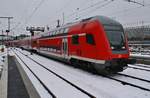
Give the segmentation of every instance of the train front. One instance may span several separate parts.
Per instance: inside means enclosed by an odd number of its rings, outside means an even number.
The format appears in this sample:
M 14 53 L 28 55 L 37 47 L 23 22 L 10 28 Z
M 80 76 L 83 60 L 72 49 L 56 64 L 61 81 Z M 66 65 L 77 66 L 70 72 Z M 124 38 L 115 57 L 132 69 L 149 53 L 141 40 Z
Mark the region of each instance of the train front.
M 123 71 L 123 69 L 127 68 L 127 64 L 132 63 L 134 63 L 134 61 L 130 59 L 129 58 L 129 51 L 127 39 L 124 32 L 122 25 L 118 22 L 109 18 L 105 17 L 99 17 L 100 23 L 102 24 L 105 41 L 104 42 L 106 41 L 105 45 L 102 46 L 104 46 L 102 50 L 104 50 L 105 50 L 106 53 L 101 53 L 101 58 L 102 56 L 102 54 L 105 61 L 105 69 L 106 71 L 114 73 L 114 72 L 118 72 Z M 101 52 L 105 52 L 104 51 L 103 51 Z

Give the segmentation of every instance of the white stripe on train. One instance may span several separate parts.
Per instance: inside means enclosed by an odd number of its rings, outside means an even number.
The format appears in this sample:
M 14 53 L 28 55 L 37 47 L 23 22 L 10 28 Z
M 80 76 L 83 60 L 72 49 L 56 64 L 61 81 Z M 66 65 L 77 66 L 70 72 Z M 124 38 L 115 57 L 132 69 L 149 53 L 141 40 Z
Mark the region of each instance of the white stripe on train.
M 66 56 L 66 54 L 64 57 L 64 53 L 62 56 L 62 54 L 58 54 L 47 51 L 38 50 L 38 52 L 43 53 L 48 55 L 57 56 L 55 57 L 65 58 L 69 60 L 72 58 L 79 59 L 85 61 L 92 62 L 92 63 L 105 64 L 105 60 L 98 60 L 84 57 L 73 55 Z

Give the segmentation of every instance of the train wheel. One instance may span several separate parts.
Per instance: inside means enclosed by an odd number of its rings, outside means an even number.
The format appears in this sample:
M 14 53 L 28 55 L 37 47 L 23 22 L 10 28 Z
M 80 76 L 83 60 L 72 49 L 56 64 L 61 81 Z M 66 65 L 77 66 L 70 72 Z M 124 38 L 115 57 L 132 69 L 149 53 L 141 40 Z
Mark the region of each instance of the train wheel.
M 103 75 L 110 74 L 109 69 L 108 69 L 102 64 L 93 64 L 94 66 L 95 71 L 98 75 L 99 74 Z
M 78 61 L 74 59 L 71 59 L 70 61 L 71 65 L 72 65 L 76 68 L 80 67 L 78 65 Z

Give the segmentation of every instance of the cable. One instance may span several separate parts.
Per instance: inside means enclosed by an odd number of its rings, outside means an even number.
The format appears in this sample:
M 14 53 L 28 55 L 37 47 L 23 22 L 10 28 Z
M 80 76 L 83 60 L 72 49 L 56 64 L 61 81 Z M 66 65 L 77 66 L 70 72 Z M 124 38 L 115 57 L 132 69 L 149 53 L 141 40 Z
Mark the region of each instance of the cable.
M 96 11 L 96 10 L 100 10 L 98 9 L 103 8 L 113 2 L 113 0 L 112 0 L 110 1 L 109 1 L 104 4 L 93 9 L 88 12 L 86 12 L 88 13 L 84 15 L 86 15 L 90 14 Z
M 35 13 L 40 7 L 44 2 L 46 0 L 41 0 L 39 4 L 36 6 L 31 14 L 28 18 L 27 20 L 26 18 L 25 24 L 25 26 Z
M 57 14 L 55 13 L 59 13 L 63 12 L 64 9 L 68 8 L 68 5 L 73 2 L 70 0 L 68 2 L 63 5 L 63 7 L 62 7 L 54 13 Z M 56 22 L 58 20 L 56 19 L 51 21 L 50 21 L 47 25 L 51 23 L 52 24 Z M 53 16 L 54 17 L 50 17 L 50 19 L 55 17 Z
M 150 4 L 147 4 L 147 5 L 135 7 L 136 8 L 130 8 L 119 11 L 112 13 L 111 13 L 107 15 L 112 15 L 121 14 L 127 12 L 129 12 L 133 10 L 141 8 L 148 7 L 150 6 Z
M 100 1 L 93 4 L 85 8 L 81 9 L 81 10 L 77 8 L 79 13 L 80 12 L 81 12 L 89 9 L 95 7 L 95 6 L 105 2 L 109 0 L 102 0 L 104 1 Z M 71 14 L 66 17 L 68 18 L 76 14 L 78 12 L 75 12 Z
M 92 12 L 93 12 L 99 9 L 100 8 L 101 8 L 109 4 L 113 1 L 115 0 L 102 0 L 104 1 L 99 1 L 87 7 L 81 9 L 77 8 L 78 12 L 81 13 L 80 16 L 83 12 L 86 13 L 84 11 L 88 10 L 92 8 L 93 8 L 95 9 L 93 9 L 89 11 L 88 12 L 86 15 L 91 13 Z M 72 13 L 66 17 L 68 21 L 69 18 L 74 18 L 77 16 L 71 17 L 76 14 L 78 13 L 76 12 L 74 12 Z M 52 23 L 52 22 L 56 22 L 58 20 L 55 20 L 49 23 L 53 24 Z M 101 4 L 103 5 L 100 5 Z M 98 6 L 99 5 L 101 6 Z M 97 8 L 95 8 L 95 7 L 96 7 Z
M 68 5 L 73 2 L 69 0 L 69 2 L 67 2 L 64 6 L 60 8 L 61 9 L 55 12 L 57 13 L 63 13 L 63 10 L 69 7 Z M 89 0 L 85 0 L 79 5 L 82 6 L 83 6 L 83 4 L 87 3 Z M 49 24 L 51 24 L 55 23 L 58 19 L 57 19 L 50 21 Z M 66 16 L 66 18 L 67 18 L 67 17 Z
M 68 5 L 71 5 L 69 4 L 73 2 L 70 0 L 62 6 L 57 12 L 56 10 L 56 13 L 60 13 L 65 9 L 69 7 Z
M 23 24 L 19 23 L 17 24 L 15 28 L 19 28 L 18 27 L 21 28 L 26 25 L 33 16 L 35 13 L 41 6 L 44 2 L 46 0 L 41 0 L 37 6 L 35 7 L 33 11 L 27 19 L 26 18 L 24 22 L 21 23 Z M 19 26 L 20 26 L 21 27 L 19 27 Z
M 112 2 L 116 0 L 102 0 L 104 1 L 99 1 L 95 3 L 90 5 L 90 6 L 83 8 L 77 7 L 77 12 L 74 12 L 67 16 L 66 15 L 67 20 L 72 18 L 72 19 L 76 17 L 77 16 L 73 16 L 79 13 L 79 17 L 85 16 L 90 14 L 96 11 L 96 10 L 100 10 L 98 9 L 103 8 Z M 25 26 L 33 16 L 38 9 L 39 9 L 42 4 L 43 4 L 44 0 L 41 0 L 39 4 L 37 5 L 39 6 L 36 6 L 31 14 L 25 21 Z M 64 9 L 68 8 L 67 4 L 68 6 L 71 2 L 71 0 L 70 0 L 65 4 L 64 5 L 60 10 L 56 11 L 56 13 L 62 12 Z M 130 8 L 124 10 L 127 11 L 126 12 L 136 9 L 148 6 L 149 5 L 144 5 L 146 6 L 140 6 L 133 9 Z M 113 15 L 120 14 L 125 11 L 123 10 L 124 11 L 117 11 L 117 12 L 110 14 Z M 53 21 L 49 22 L 50 24 L 55 23 L 56 23 L 57 19 L 55 20 L 51 20 Z M 85 1 L 83 3 L 87 1 L 85 0 Z M 82 3 L 81 7 L 83 5 Z M 103 5 L 100 5 L 101 4 Z
M 17 24 L 10 30 L 16 29 L 20 26 L 24 24 L 24 22 L 22 22 L 23 18 L 24 15 L 20 15 L 21 17 L 20 18 L 20 22 L 19 20 L 18 24 Z M 31 0 L 33 1 L 29 3 L 32 5 L 35 5 L 36 1 L 35 3 L 35 0 Z M 26 6 L 27 10 L 26 8 L 27 12 L 30 8 L 31 9 L 29 5 L 27 8 Z
M 17 28 L 21 23 L 19 21 L 11 30 L 11 31 Z
M 144 6 L 144 2 L 143 0 L 143 4 L 139 2 L 131 0 L 123 0 L 125 1 L 133 3 Z
M 108 1 L 103 4 L 95 8 L 90 10 L 90 11 L 84 13 L 86 14 L 81 13 L 80 16 L 81 17 L 86 16 L 96 11 L 96 10 L 100 10 L 98 9 L 103 8 L 113 2 L 115 0 L 109 0 L 111 1 L 106 0 L 104 1 Z M 74 16 L 74 18 L 75 18 L 75 17 Z

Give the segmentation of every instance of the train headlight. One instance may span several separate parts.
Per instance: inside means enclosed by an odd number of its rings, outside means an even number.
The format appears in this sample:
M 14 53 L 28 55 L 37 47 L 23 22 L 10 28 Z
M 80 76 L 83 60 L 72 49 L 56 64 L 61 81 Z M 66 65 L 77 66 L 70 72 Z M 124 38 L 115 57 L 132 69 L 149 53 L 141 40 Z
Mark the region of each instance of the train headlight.
M 125 49 L 125 46 L 123 46 L 122 49 Z
M 112 49 L 114 49 L 113 45 L 111 48 Z

